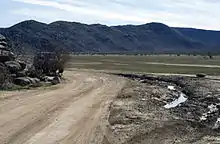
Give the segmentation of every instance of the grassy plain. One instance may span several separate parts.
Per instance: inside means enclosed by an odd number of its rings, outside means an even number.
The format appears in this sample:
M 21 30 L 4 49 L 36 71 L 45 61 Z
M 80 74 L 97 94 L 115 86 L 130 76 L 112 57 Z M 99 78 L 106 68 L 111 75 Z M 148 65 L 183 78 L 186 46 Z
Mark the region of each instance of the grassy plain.
M 220 74 L 220 56 L 217 56 L 212 59 L 207 58 L 209 57 L 199 56 L 190 56 L 182 55 L 184 56 L 168 55 L 160 55 L 138 56 L 116 55 L 105 55 L 107 56 L 99 55 L 72 55 L 71 61 L 67 64 L 67 68 L 91 69 L 96 70 L 106 70 L 110 71 L 113 70 L 131 72 L 157 73 L 165 73 L 188 74 L 202 73 L 211 74 Z

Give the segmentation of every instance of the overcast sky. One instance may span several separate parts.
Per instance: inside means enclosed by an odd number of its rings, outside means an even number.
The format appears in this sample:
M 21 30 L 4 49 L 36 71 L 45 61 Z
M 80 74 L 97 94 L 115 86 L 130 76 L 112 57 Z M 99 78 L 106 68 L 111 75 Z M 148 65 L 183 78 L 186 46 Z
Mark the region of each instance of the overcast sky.
M 8 27 L 24 20 L 29 20 L 31 19 L 43 22 L 48 23 L 59 20 L 72 21 L 80 22 L 89 24 L 98 23 L 109 25 L 137 24 L 142 24 L 152 22 L 161 22 L 166 24 L 170 26 L 185 27 L 190 27 L 206 29 L 220 30 L 220 0 L 0 0 L 0 27 Z

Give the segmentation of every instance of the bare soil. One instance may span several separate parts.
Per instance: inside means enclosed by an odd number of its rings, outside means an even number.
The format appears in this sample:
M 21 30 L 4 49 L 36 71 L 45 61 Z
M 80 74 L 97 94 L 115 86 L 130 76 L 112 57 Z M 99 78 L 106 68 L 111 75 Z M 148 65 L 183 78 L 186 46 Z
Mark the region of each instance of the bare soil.
M 125 86 L 117 97 L 110 106 L 110 112 L 109 117 L 105 119 L 107 124 L 107 131 L 103 143 L 106 144 L 177 144 L 216 144 L 220 143 L 220 120 L 219 122 L 220 114 L 220 83 L 218 80 L 202 79 L 188 77 L 172 76 L 141 76 L 125 74 L 126 75 L 121 75 L 133 80 Z M 187 101 L 173 108 L 167 109 L 164 106 L 169 103 L 178 98 L 180 92 L 186 93 Z M 168 85 L 175 86 L 175 90 L 169 90 Z

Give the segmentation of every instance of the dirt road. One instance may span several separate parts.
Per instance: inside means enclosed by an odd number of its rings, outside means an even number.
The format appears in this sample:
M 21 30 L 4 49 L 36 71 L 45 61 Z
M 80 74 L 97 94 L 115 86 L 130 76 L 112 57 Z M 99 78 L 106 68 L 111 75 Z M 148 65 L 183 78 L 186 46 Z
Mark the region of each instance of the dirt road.
M 100 119 L 105 113 L 109 103 L 123 86 L 125 82 L 125 80 L 112 76 L 98 73 L 78 72 L 67 72 L 68 81 L 64 84 L 51 88 L 18 92 L 7 92 L 0 93 L 0 144 L 54 144 L 58 143 L 65 144 L 88 144 L 97 143 L 96 128 L 101 124 Z M 96 137 L 96 142 L 93 141 Z

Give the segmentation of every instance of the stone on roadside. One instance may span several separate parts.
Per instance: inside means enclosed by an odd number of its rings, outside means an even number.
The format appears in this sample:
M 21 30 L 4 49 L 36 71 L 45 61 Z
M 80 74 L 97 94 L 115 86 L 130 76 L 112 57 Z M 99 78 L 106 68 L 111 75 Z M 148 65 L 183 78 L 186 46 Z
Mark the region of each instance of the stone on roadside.
M 15 78 L 14 83 L 17 85 L 24 86 L 31 85 L 35 85 L 40 83 L 40 80 L 38 78 L 24 77 L 17 77 L 19 78 Z
M 201 78 L 205 78 L 207 75 L 203 73 L 199 73 L 195 75 L 197 76 L 195 77 Z
M 61 81 L 60 77 L 56 76 L 55 76 L 51 82 L 53 85 L 59 84 Z
M 29 78 L 25 77 L 19 77 L 14 79 L 14 84 L 22 86 L 26 86 L 31 84 L 31 82 Z

